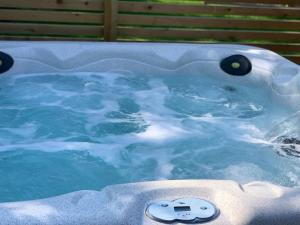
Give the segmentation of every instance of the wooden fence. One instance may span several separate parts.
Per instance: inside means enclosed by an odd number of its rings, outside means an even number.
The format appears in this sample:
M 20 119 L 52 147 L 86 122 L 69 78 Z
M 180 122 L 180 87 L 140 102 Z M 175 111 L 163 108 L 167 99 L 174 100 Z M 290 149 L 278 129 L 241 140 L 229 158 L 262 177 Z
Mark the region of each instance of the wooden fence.
M 138 1 L 96 0 L 0 0 L 0 39 L 69 40 L 90 40 L 97 41 L 101 40 L 112 41 L 118 40 L 159 41 L 171 41 L 216 43 L 240 43 L 254 45 L 275 51 L 300 64 L 300 0 L 209 0 L 201 1 L 191 4 L 172 4 Z

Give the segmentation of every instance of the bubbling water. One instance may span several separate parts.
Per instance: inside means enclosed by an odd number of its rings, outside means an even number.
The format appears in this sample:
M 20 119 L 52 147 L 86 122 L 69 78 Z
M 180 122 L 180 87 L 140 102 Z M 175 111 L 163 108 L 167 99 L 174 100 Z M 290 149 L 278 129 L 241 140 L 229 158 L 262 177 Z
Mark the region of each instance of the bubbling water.
M 278 149 L 271 139 L 265 137 L 273 126 L 292 114 L 292 110 L 278 102 L 270 90 L 262 89 L 253 85 L 237 85 L 208 76 L 198 75 L 167 75 L 155 76 L 127 73 L 79 73 L 61 74 L 32 74 L 0 77 L 0 201 L 12 201 L 42 198 L 83 189 L 93 189 L 98 190 L 108 185 L 129 182 L 168 179 L 232 179 L 241 183 L 257 180 L 262 180 L 289 186 L 299 185 L 299 160 L 292 157 L 284 157 L 277 153 Z

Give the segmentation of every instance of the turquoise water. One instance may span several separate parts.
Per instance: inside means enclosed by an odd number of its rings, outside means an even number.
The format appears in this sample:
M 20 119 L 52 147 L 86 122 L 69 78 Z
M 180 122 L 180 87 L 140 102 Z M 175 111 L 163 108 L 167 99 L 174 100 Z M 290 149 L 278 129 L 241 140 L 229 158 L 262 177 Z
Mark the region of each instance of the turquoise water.
M 15 201 L 42 198 L 84 189 L 98 190 L 108 185 L 129 182 L 169 179 L 230 179 L 243 183 L 258 180 L 268 181 L 278 184 L 289 186 L 299 185 L 299 158 L 285 152 L 279 143 L 272 141 L 287 127 L 291 129 L 298 125 L 292 122 L 279 128 L 281 121 L 288 120 L 294 112 L 274 97 L 271 90 L 253 84 L 239 85 L 217 79 L 211 76 L 192 76 L 177 75 L 155 76 L 137 75 L 125 72 L 121 73 L 36 74 L 9 76 L 1 76 L 0 82 L 0 201 Z

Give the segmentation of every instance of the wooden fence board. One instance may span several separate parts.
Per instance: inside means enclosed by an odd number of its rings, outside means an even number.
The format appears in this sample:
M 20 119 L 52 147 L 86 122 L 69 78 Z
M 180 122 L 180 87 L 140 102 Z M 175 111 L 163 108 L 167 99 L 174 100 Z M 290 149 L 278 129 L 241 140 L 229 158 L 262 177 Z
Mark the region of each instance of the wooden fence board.
M 103 40 L 103 38 L 99 37 L 91 37 L 93 38 L 87 37 L 64 37 L 60 36 L 60 37 L 48 35 L 49 36 L 43 36 L 25 35 L 1 35 L 0 33 L 0 40 L 17 40 L 22 41 L 20 40 L 33 41 L 96 41 L 94 42 Z
M 147 2 L 132 2 L 122 1 L 118 3 L 120 12 L 148 13 L 153 13 L 176 14 L 199 14 L 224 15 L 231 15 L 254 16 L 273 16 L 285 18 L 300 18 L 300 8 L 276 7 L 269 7 L 247 6 L 211 6 L 207 5 L 173 4 L 151 3 Z
M 251 45 L 266 49 L 268 49 L 275 52 L 286 53 L 299 52 L 300 54 L 300 44 L 263 44 L 259 43 L 254 44 L 252 43 L 248 43 L 248 45 Z
M 60 1 L 56 0 L 1 0 L 0 3 L 0 7 L 15 8 L 20 8 L 45 9 L 49 9 L 70 10 L 78 10 L 82 11 L 86 10 L 93 11 L 100 11 L 104 9 L 103 2 L 103 0 L 64 0 Z
M 62 35 L 66 36 L 77 35 L 85 35 L 102 36 L 103 34 L 103 27 L 99 26 L 74 25 L 60 25 L 40 24 L 30 23 L 26 24 L 22 23 L 6 23 L 0 22 L 0 33 L 1 35 L 6 34 L 21 34 L 44 35 Z
M 121 14 L 118 21 L 119 25 L 131 25 L 166 26 L 178 26 L 201 27 L 226 28 L 252 29 L 273 30 L 283 30 L 300 31 L 300 20 L 260 20 L 238 19 L 216 18 L 185 17 L 173 16 L 159 16 L 153 15 L 149 16 L 143 15 L 129 15 Z
M 294 5 L 299 4 L 299 0 L 205 0 L 206 3 L 224 4 L 226 4 L 231 3 L 229 4 L 236 3 L 243 3 L 260 4 L 275 4 L 290 5 Z
M 77 12 L 55 11 L 50 11 L 44 12 L 46 11 L 32 10 L 27 10 L 5 9 L 0 9 L 0 21 L 4 21 L 31 22 L 53 22 L 76 23 L 88 23 L 99 24 L 97 25 L 103 24 L 104 19 L 103 18 L 103 13 L 91 13 Z
M 179 29 L 157 28 L 135 28 L 121 27 L 117 29 L 120 36 L 138 37 L 149 38 L 163 38 L 194 39 L 210 39 L 226 41 L 251 40 L 262 40 L 284 42 L 282 41 L 298 43 L 300 39 L 300 32 L 285 32 L 251 31 L 247 31 L 225 30 L 197 30 Z
M 291 61 L 296 62 L 294 63 L 300 64 L 300 55 L 296 56 L 297 55 L 293 56 L 295 55 L 282 55 Z
M 193 4 L 175 4 L 131 1 L 105 0 L 0 0 L 0 39 L 35 40 L 100 40 L 104 37 L 106 41 L 125 39 L 144 38 L 150 40 L 171 40 L 191 42 L 246 43 L 281 53 L 293 61 L 300 63 L 300 13 L 299 0 L 207 0 L 205 5 L 201 3 Z
M 118 23 L 117 25 L 118 13 L 118 5 L 116 0 L 105 0 L 105 20 L 104 33 L 104 37 L 105 41 L 113 41 L 117 39 L 117 29 Z

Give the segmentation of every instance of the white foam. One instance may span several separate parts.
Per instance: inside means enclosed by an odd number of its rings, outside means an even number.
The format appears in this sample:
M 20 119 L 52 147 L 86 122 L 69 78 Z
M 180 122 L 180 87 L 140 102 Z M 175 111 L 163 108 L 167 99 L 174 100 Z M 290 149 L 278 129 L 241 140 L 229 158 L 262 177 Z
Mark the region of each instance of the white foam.
M 233 92 L 225 91 L 224 86 L 230 85 L 226 82 L 222 83 L 214 77 L 195 76 L 190 79 L 185 80 L 177 74 L 166 76 L 139 75 L 129 72 L 114 71 L 109 73 L 41 74 L 22 75 L 15 77 L 6 78 L 2 85 L 11 90 L 11 95 L 0 99 L 0 110 L 7 109 L 19 109 L 18 116 L 11 126 L 1 127 L 0 131 L 7 132 L 5 139 L 0 140 L 4 145 L 0 146 L 0 151 L 25 150 L 34 150 L 50 152 L 65 151 L 87 151 L 92 155 L 100 158 L 106 163 L 116 168 L 123 178 L 133 182 L 142 179 L 198 178 L 199 176 L 214 178 L 226 178 L 244 182 L 248 180 L 264 179 L 266 174 L 272 174 L 272 168 L 266 172 L 262 170 L 245 155 L 239 153 L 237 149 L 251 151 L 256 148 L 266 152 L 271 156 L 277 153 L 271 151 L 272 144 L 264 136 L 269 127 L 265 127 L 260 121 L 271 119 L 276 120 L 277 116 L 276 112 L 269 113 L 270 102 L 266 93 L 258 87 L 253 91 L 253 95 L 248 96 L 248 87 L 234 84 Z M 227 155 L 217 156 L 227 151 L 232 155 L 232 161 L 225 162 Z M 36 86 L 40 88 L 20 91 L 25 86 Z M 120 102 L 123 98 L 131 100 L 122 106 Z M 173 96 L 180 97 L 180 102 L 175 98 L 172 103 L 168 102 Z M 45 76 L 50 80 L 45 83 L 40 77 Z M 50 76 L 62 76 L 58 80 Z M 226 170 L 222 171 L 218 168 L 225 166 Z M 189 102 L 188 106 L 184 105 L 185 101 Z M 1 101 L 8 99 L 4 104 Z
M 242 183 L 248 183 L 252 181 L 255 181 L 264 180 L 267 175 L 268 177 L 268 173 L 267 173 L 257 165 L 250 163 L 246 163 L 242 162 L 236 165 L 232 165 L 228 167 L 224 170 L 224 173 L 225 179 L 235 180 L 239 180 Z

